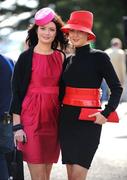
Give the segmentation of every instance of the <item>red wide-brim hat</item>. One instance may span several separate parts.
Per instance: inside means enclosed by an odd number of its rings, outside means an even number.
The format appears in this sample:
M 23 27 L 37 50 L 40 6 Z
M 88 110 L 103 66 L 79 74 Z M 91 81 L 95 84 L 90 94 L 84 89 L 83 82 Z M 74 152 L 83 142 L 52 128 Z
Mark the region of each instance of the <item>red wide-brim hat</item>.
M 74 11 L 73 13 L 72 11 L 70 18 L 67 22 L 68 23 L 61 28 L 61 29 L 64 33 L 68 33 L 70 29 L 81 31 L 88 33 L 88 40 L 95 40 L 96 38 L 95 34 L 92 32 L 93 20 L 93 14 L 91 12 L 87 11 Z

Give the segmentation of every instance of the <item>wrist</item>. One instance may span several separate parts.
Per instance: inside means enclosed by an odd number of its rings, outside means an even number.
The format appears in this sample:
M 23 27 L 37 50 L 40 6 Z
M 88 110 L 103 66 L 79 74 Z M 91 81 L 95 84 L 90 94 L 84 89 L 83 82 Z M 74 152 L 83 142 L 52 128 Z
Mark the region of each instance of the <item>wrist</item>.
M 21 124 L 15 124 L 17 125 L 13 125 L 13 132 L 16 132 L 18 130 L 22 130 L 23 129 L 23 125 Z

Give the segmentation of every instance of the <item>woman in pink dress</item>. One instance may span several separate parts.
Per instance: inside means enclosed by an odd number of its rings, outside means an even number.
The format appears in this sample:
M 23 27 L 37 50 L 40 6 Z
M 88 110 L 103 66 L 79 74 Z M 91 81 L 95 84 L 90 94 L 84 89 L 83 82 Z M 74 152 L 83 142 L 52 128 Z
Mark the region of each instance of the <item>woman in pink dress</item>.
M 58 132 L 59 101 L 58 97 L 59 95 L 59 84 L 60 78 L 62 71 L 62 64 L 64 60 L 64 55 L 61 50 L 56 49 L 58 48 L 63 49 L 66 47 L 67 41 L 64 35 L 61 30 L 60 30 L 63 24 L 62 20 L 58 17 L 52 9 L 48 8 L 44 8 L 35 13 L 35 23 L 28 31 L 27 43 L 29 48 L 20 55 L 15 67 L 12 83 L 13 91 L 13 96 L 10 113 L 13 114 L 13 127 L 15 138 L 18 142 L 18 147 L 23 153 L 23 159 L 27 162 L 30 172 L 32 180 L 49 180 L 52 164 L 57 162 L 58 160 L 60 149 L 59 145 Z

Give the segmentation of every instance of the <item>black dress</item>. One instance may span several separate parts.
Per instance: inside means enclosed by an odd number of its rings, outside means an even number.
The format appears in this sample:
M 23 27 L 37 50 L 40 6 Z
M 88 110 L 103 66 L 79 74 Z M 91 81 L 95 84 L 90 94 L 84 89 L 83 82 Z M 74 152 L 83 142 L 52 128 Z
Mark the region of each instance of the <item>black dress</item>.
M 110 112 L 114 111 L 118 105 L 122 91 L 121 85 L 115 72 L 108 56 L 104 52 L 99 50 L 91 49 L 89 45 L 87 45 L 76 49 L 76 52 L 74 57 L 68 59 L 68 62 L 65 69 L 63 73 L 62 79 L 64 86 L 74 87 L 81 88 L 99 88 L 104 77 L 111 91 L 110 98 L 106 107 L 101 113 L 106 117 L 110 114 Z M 88 169 L 90 166 L 94 155 L 96 151 L 99 144 L 102 126 L 89 121 L 80 121 L 78 118 L 80 113 L 81 107 L 72 106 L 68 105 L 63 105 L 61 109 L 60 120 L 60 139 L 62 154 L 62 160 L 63 164 L 78 164 Z

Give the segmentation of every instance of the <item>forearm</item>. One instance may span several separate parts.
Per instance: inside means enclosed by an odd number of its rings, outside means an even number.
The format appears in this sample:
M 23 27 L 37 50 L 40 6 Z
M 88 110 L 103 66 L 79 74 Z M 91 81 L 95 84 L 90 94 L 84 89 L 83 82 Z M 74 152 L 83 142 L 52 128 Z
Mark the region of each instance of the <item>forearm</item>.
M 21 123 L 20 117 L 21 116 L 17 114 L 13 114 L 13 125 L 16 125 Z

